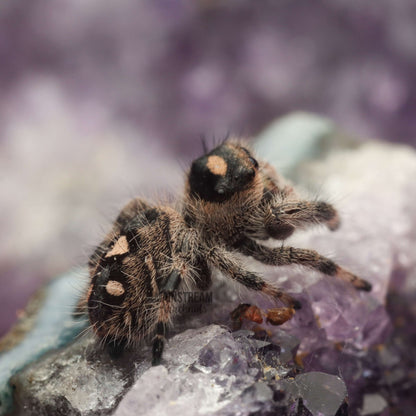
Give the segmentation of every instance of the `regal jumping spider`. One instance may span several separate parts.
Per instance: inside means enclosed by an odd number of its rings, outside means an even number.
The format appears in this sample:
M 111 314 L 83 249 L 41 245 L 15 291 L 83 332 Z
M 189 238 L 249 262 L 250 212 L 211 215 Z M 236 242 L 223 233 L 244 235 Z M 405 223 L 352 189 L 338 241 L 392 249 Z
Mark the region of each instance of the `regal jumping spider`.
M 339 226 L 337 211 L 329 203 L 300 200 L 292 186 L 285 182 L 270 164 L 255 159 L 251 151 L 236 141 L 230 139 L 194 161 L 187 176 L 185 194 L 180 209 L 151 204 L 141 199 L 134 199 L 123 208 L 109 233 L 91 256 L 89 263 L 91 282 L 85 301 L 93 330 L 106 344 L 117 348 L 136 343 L 149 335 L 155 334 L 153 342 L 153 364 L 157 365 L 161 360 L 165 334 L 175 312 L 174 292 L 180 288 L 208 289 L 211 283 L 211 269 L 215 268 L 228 278 L 250 289 L 262 292 L 295 309 L 301 306 L 297 300 L 272 284 L 264 281 L 258 274 L 242 267 L 236 256 L 238 252 L 266 264 L 278 266 L 296 264 L 345 280 L 359 290 L 371 291 L 370 284 L 313 250 L 290 247 L 269 248 L 258 241 L 267 239 L 286 240 L 296 229 L 323 222 L 333 231 Z

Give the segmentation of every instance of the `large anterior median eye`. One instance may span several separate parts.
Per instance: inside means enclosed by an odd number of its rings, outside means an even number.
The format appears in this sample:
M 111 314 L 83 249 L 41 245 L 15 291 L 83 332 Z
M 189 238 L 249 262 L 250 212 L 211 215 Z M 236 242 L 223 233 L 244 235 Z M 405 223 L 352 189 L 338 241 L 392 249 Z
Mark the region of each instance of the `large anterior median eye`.
M 250 162 L 253 166 L 253 167 L 257 169 L 259 165 L 258 164 L 257 160 L 253 158 L 251 154 L 246 148 L 242 147 L 241 148 L 246 154 L 247 155 Z
M 249 156 L 249 160 L 253 165 L 255 168 L 258 168 L 258 164 L 257 159 L 256 161 L 253 157 Z

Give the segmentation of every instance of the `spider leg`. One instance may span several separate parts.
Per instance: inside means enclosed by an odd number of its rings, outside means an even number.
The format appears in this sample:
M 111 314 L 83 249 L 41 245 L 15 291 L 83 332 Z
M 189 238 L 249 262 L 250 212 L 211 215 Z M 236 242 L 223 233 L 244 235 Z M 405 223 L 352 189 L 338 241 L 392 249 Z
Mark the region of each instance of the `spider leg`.
M 174 261 L 174 268 L 165 281 L 160 290 L 160 302 L 158 320 L 156 326 L 156 332 L 152 348 L 152 365 L 155 366 L 160 364 L 165 342 L 165 336 L 167 328 L 172 316 L 174 303 L 174 292 L 179 286 L 182 281 L 186 279 L 190 271 L 190 267 L 188 267 L 186 262 L 182 259 L 176 258 Z M 211 283 L 211 273 L 205 260 L 201 257 L 196 259 L 196 264 L 193 266 L 196 271 L 195 284 L 199 290 L 207 290 Z
M 179 270 L 193 270 L 192 276 L 189 276 L 192 283 L 200 290 L 205 291 L 212 285 L 211 272 L 204 256 L 199 254 L 201 251 L 198 236 L 195 231 L 184 227 L 180 231 L 175 239 L 176 243 L 174 252 L 175 260 L 175 267 Z
M 160 301 L 158 313 L 158 319 L 156 325 L 156 332 L 152 348 L 152 365 L 155 366 L 160 364 L 165 342 L 165 334 L 172 315 L 174 299 L 173 294 L 180 284 L 182 278 L 180 273 L 176 268 L 169 274 L 160 291 Z
M 167 330 L 167 328 L 174 314 L 174 306 L 178 303 L 175 299 L 174 293 L 178 288 L 182 281 L 186 280 L 189 276 L 191 268 L 182 260 L 182 261 L 175 257 L 172 270 L 162 284 L 159 293 L 160 299 L 159 303 L 155 337 L 154 337 L 152 349 L 152 365 L 155 366 L 160 364 L 165 342 L 165 337 Z
M 238 262 L 230 252 L 222 248 L 215 247 L 207 250 L 207 259 L 212 265 L 218 269 L 228 277 L 237 282 L 252 290 L 259 291 L 278 299 L 285 304 L 296 309 L 301 309 L 301 303 L 288 294 L 263 280 L 260 276 L 239 266 Z
M 181 280 L 181 276 L 180 272 L 176 269 L 174 269 L 169 275 L 168 277 L 161 288 L 160 293 L 163 295 L 172 295 L 174 291 L 178 288 L 179 285 Z
M 265 217 L 265 228 L 271 237 L 277 239 L 284 239 L 291 235 L 296 228 L 321 223 L 325 223 L 330 230 L 336 230 L 340 224 L 340 220 L 337 212 L 332 205 L 321 201 L 314 202 L 310 201 L 288 201 L 272 203 L 269 211 Z
M 255 259 L 265 264 L 281 266 L 286 265 L 296 264 L 317 270 L 324 274 L 342 279 L 352 284 L 357 290 L 370 291 L 372 287 L 368 281 L 362 279 L 343 268 L 331 260 L 321 255 L 317 252 L 313 250 L 288 247 L 272 248 L 266 247 L 248 238 L 244 238 L 236 247 L 239 251 L 248 256 L 252 256 Z
M 123 338 L 119 339 L 112 339 L 106 342 L 106 347 L 109 354 L 112 359 L 116 359 L 120 357 L 123 353 L 127 344 L 127 341 Z
M 200 290 L 204 291 L 208 290 L 212 283 L 211 272 L 206 261 L 202 257 L 197 259 L 195 266 L 197 273 L 197 275 L 195 281 L 196 287 Z
M 159 320 L 157 323 L 156 330 L 156 334 L 153 342 L 152 349 L 152 366 L 155 366 L 160 365 L 162 355 L 164 348 L 165 341 L 165 337 L 167 325 L 163 320 Z

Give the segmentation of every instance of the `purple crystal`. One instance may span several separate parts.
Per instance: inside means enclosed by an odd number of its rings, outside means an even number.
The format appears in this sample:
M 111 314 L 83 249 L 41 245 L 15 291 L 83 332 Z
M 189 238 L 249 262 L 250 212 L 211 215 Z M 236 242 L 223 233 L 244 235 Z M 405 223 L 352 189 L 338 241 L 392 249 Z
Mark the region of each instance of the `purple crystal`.
M 272 268 L 247 260 L 248 267 L 261 273 L 270 281 L 292 293 L 303 305 L 292 319 L 279 327 L 264 323 L 260 327 L 252 322 L 243 322 L 242 329 L 232 335 L 227 328 L 209 324 L 216 321 L 231 328 L 230 312 L 241 302 L 253 304 L 264 310 L 275 306 L 274 302 L 252 292 L 240 290 L 215 280 L 213 288 L 213 302 L 202 314 L 183 317 L 174 328 L 175 336 L 169 335 L 161 367 L 149 369 L 149 352 L 145 347 L 142 351 L 147 358 L 138 361 L 126 359 L 130 366 L 125 373 L 119 372 L 119 381 L 127 374 L 133 386 L 129 394 L 119 389 L 111 404 L 123 396 L 116 414 L 148 412 L 193 415 L 198 411 L 216 415 L 284 413 L 293 416 L 306 416 L 323 414 L 358 415 L 378 409 L 382 412 L 412 414 L 416 405 L 416 326 L 416 259 L 416 223 L 414 213 L 416 197 L 416 156 L 414 150 L 375 143 L 359 144 L 343 139 L 330 123 L 312 116 L 294 115 L 271 127 L 268 133 L 275 141 L 267 142 L 268 156 L 273 163 L 273 152 L 279 150 L 279 145 L 294 150 L 292 155 L 284 153 L 291 162 L 290 177 L 313 190 L 313 184 L 320 184 L 319 197 L 325 199 L 343 197 L 335 205 L 340 209 L 343 225 L 334 233 L 321 229 L 313 229 L 296 234 L 283 244 L 315 249 L 373 283 L 373 292 L 359 293 L 349 284 L 304 268 L 288 267 Z M 41 414 L 47 402 L 40 398 L 51 400 L 65 395 L 53 377 L 42 390 L 52 392 L 47 398 L 35 386 L 27 383 L 29 373 L 34 377 L 46 370 L 42 367 L 56 361 L 53 357 L 40 362 L 15 376 L 20 408 L 36 402 Z M 321 149 L 318 153 L 302 151 L 284 141 L 288 137 L 297 144 L 306 139 L 312 149 Z M 66 395 L 81 408 L 88 405 L 77 396 Z M 79 343 L 75 343 L 64 352 L 68 358 Z M 85 361 L 79 368 L 87 368 L 90 377 L 91 365 Z M 100 366 L 96 366 L 97 380 L 100 376 Z M 67 372 L 71 372 L 71 363 L 67 360 Z M 106 365 L 105 374 L 111 366 Z

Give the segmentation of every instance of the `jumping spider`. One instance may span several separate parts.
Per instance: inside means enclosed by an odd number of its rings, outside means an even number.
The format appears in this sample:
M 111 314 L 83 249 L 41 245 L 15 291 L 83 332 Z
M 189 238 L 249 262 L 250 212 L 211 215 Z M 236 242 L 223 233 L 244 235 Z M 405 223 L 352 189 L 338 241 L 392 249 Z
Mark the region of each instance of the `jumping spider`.
M 185 194 L 179 210 L 167 206 L 153 205 L 141 199 L 134 199 L 123 208 L 109 233 L 91 256 L 89 263 L 91 282 L 85 301 L 93 330 L 104 343 L 117 349 L 136 343 L 149 335 L 155 334 L 153 342 L 153 365 L 159 364 L 163 350 L 165 333 L 175 313 L 174 292 L 180 288 L 208 289 L 211 283 L 211 269 L 215 268 L 228 278 L 250 289 L 264 293 L 295 309 L 301 306 L 297 300 L 272 284 L 264 281 L 258 274 L 242 267 L 236 255 L 237 251 L 263 263 L 278 266 L 296 264 L 345 280 L 359 290 L 371 291 L 370 284 L 313 250 L 289 247 L 269 248 L 257 241 L 267 239 L 286 240 L 296 229 L 323 222 L 333 231 L 339 226 L 337 211 L 329 203 L 300 200 L 292 186 L 285 182 L 270 164 L 255 159 L 251 151 L 236 141 L 230 139 L 194 161 L 187 175 Z

